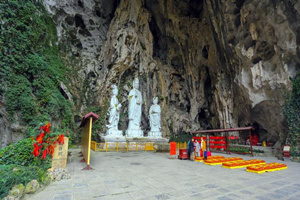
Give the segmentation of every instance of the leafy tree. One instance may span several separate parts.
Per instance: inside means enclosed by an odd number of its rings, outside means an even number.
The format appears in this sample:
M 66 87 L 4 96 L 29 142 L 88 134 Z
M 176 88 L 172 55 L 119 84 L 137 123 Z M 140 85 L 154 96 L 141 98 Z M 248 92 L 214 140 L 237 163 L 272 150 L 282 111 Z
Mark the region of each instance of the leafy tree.
M 285 110 L 285 114 L 287 121 L 289 129 L 289 134 L 287 140 L 287 144 L 288 142 L 291 146 L 291 154 L 295 156 L 300 156 L 300 75 L 298 74 L 295 79 L 292 80 L 293 85 L 293 89 L 291 94 L 287 101 L 286 100 Z

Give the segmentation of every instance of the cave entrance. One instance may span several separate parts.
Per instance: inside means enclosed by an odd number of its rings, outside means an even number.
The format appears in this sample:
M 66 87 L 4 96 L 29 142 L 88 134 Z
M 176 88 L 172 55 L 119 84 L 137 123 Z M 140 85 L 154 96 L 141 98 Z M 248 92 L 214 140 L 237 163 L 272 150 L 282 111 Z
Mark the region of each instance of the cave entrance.
M 251 126 L 246 127 L 231 128 L 223 129 L 207 130 L 195 131 L 191 132 L 191 134 L 199 137 L 192 137 L 195 139 L 199 140 L 204 139 L 206 142 L 207 147 L 207 151 L 222 152 L 229 154 L 233 153 L 244 154 L 249 154 L 253 157 L 252 137 L 253 133 L 251 132 L 255 129 Z M 248 144 L 247 142 L 248 138 L 250 142 Z M 238 136 L 236 136 L 237 134 L 238 132 Z
M 254 127 L 253 136 L 253 141 L 252 139 L 253 145 L 258 146 L 272 146 L 274 142 L 275 141 L 270 141 L 268 138 L 268 131 L 263 128 L 258 122 L 254 122 L 252 125 L 253 129 Z M 264 143 L 265 141 L 265 145 Z

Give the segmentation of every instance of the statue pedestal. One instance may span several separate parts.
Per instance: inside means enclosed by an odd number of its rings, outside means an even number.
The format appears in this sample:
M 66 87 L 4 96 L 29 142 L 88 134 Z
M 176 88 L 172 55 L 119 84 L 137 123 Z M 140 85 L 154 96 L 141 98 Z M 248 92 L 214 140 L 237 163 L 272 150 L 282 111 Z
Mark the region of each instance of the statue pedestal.
M 126 130 L 126 136 L 130 138 L 131 137 L 143 137 L 144 134 L 142 130 Z
M 115 135 L 105 135 L 107 136 L 102 136 L 101 139 L 102 142 L 126 142 L 126 140 L 124 136 L 122 135 L 123 136 Z
M 169 142 L 168 144 L 169 139 L 160 137 L 160 138 L 139 137 L 129 137 L 110 135 L 101 135 L 101 141 L 102 142 L 97 145 L 97 149 L 103 151 L 145 151 L 146 145 L 146 143 L 152 143 L 153 147 L 156 152 L 165 152 L 169 151 Z
M 162 133 L 158 131 L 151 131 L 149 132 L 148 133 L 148 137 L 151 138 L 162 138 Z
M 106 133 L 106 136 L 122 136 L 123 138 L 123 131 L 119 130 L 114 130 L 108 129 Z

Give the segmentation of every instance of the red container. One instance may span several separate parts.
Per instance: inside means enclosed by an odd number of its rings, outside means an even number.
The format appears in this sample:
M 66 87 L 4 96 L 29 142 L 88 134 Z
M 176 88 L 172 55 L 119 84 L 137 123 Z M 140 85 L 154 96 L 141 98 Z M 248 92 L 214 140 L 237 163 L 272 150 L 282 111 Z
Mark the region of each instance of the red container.
M 171 157 L 172 155 L 176 155 L 176 142 L 170 142 L 170 153 Z
M 179 149 L 179 159 L 188 159 L 187 149 Z

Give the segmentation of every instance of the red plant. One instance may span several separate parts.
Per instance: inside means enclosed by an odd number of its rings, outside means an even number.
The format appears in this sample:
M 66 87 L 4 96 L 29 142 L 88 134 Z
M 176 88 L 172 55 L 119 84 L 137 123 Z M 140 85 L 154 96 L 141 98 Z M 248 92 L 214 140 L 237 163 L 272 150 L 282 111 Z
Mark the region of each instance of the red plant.
M 46 158 L 47 154 L 51 155 L 52 158 L 54 151 L 54 150 L 57 144 L 64 144 L 64 135 L 62 134 L 56 137 L 50 137 L 49 133 L 51 124 L 48 121 L 44 126 L 40 126 L 41 133 L 40 134 L 36 136 L 35 142 L 33 145 L 34 148 L 32 153 L 30 153 L 36 157 L 39 157 L 41 152 L 42 152 L 41 158 L 42 160 Z

